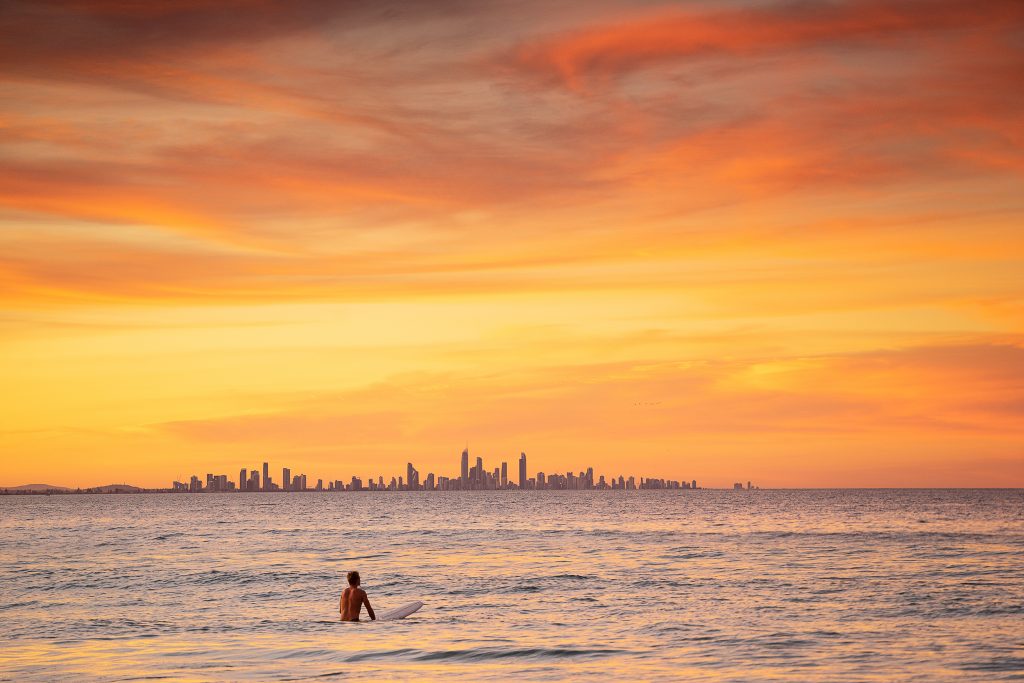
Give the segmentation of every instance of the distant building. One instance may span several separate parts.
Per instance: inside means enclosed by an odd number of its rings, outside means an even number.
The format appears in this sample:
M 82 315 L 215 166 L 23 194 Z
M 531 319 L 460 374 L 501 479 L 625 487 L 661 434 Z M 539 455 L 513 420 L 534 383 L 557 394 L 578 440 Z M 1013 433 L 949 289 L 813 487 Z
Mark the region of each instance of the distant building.
M 526 452 L 520 452 L 518 481 L 509 478 L 508 462 L 504 461 L 490 470 L 486 469 L 482 457 L 476 456 L 474 465 L 470 467 L 468 446 L 461 452 L 460 477 L 437 476 L 430 472 L 424 481 L 412 462 L 407 462 L 405 476 L 393 477 L 386 487 L 382 474 L 376 481 L 370 476 L 366 487 L 358 477 L 353 476 L 350 484 L 337 480 L 329 480 L 325 488 L 324 479 L 315 479 L 315 489 L 310 489 L 305 474 L 293 474 L 289 467 L 281 468 L 281 486 L 272 481 L 269 472 L 269 461 L 262 462 L 262 467 L 240 468 L 237 483 L 228 479 L 228 475 L 206 473 L 205 482 L 193 474 L 188 483 L 174 482 L 172 491 L 217 493 L 236 491 L 332 491 L 460 491 L 477 490 L 488 491 L 514 489 L 525 490 L 660 490 L 697 489 L 697 480 L 681 481 L 651 477 L 636 478 L 631 475 L 627 480 L 622 474 L 607 481 L 604 474 L 597 477 L 592 466 L 578 472 L 567 471 L 563 474 L 538 472 L 535 478 L 529 478 Z M 751 481 L 747 481 L 745 486 L 741 483 L 734 484 L 734 490 L 756 490 Z

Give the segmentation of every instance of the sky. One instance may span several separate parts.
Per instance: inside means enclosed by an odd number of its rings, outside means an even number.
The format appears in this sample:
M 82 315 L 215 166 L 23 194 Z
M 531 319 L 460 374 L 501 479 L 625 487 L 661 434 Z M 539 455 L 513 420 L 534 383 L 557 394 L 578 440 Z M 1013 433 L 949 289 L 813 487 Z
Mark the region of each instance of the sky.
M 750 480 L 762 486 L 1024 486 L 1024 4 L 1018 0 L 773 2 L 410 2 L 6 0 L 0 14 L 0 484 L 168 486 L 173 478 L 238 471 L 265 461 L 327 480 L 401 474 L 409 460 L 422 472 L 452 475 L 464 446 L 491 467 L 527 452 L 530 473 L 594 468 L 597 474 L 695 479 L 709 487 Z

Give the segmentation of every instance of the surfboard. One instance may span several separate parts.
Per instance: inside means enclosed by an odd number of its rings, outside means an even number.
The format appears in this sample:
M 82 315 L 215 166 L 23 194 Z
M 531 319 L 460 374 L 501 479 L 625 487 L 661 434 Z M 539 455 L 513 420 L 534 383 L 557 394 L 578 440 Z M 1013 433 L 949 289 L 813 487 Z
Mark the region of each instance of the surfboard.
M 377 612 L 377 621 L 390 621 L 404 618 L 414 613 L 423 607 L 423 603 L 417 601 L 383 612 Z

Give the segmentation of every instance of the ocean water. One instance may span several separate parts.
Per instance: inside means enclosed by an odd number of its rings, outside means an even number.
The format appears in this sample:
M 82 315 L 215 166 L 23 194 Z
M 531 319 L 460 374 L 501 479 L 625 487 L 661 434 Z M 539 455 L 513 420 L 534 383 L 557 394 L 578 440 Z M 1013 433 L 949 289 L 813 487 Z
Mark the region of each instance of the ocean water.
M 1020 490 L 821 490 L 815 491 L 689 491 L 42 496 L 0 497 L 0 680 L 89 680 L 278 681 L 351 679 L 522 680 L 867 681 L 1024 680 L 1024 493 Z M 339 623 L 338 597 L 348 570 L 358 569 L 377 610 L 421 599 L 426 607 L 403 622 Z

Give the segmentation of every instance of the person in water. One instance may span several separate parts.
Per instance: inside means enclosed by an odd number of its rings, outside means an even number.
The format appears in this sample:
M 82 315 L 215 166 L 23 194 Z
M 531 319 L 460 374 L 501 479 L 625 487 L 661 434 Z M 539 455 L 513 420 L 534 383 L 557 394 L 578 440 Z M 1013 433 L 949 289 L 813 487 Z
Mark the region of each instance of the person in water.
M 361 581 L 359 573 L 351 570 L 347 575 L 349 586 L 342 593 L 339 607 L 342 621 L 359 621 L 361 607 L 365 604 L 367 612 L 372 620 L 376 620 L 376 616 L 365 591 L 359 588 Z

